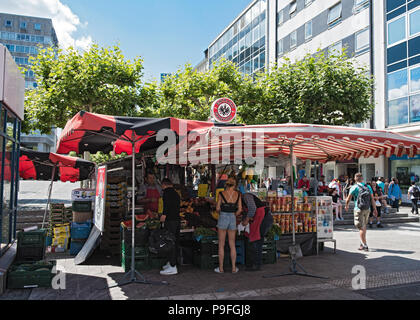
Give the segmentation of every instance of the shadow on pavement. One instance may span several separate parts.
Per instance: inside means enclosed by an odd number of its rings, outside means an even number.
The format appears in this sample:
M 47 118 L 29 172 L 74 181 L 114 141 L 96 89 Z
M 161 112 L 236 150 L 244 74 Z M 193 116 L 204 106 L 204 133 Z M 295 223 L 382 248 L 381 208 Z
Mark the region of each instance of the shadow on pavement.
M 111 300 L 111 296 L 108 290 L 96 290 L 99 288 L 105 288 L 108 284 L 105 278 L 92 275 L 82 275 L 70 273 L 65 273 L 65 289 L 55 290 L 51 288 L 18 289 L 7 289 L 4 295 L 0 296 L 0 300 L 77 300 Z

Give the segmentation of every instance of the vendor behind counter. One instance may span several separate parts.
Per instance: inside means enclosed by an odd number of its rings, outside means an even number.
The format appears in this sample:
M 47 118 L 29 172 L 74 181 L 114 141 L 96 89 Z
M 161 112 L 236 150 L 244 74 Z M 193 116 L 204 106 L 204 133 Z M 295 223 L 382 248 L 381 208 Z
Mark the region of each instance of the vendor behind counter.
M 145 208 L 145 211 L 149 210 L 155 213 L 159 212 L 158 211 L 159 205 L 159 200 L 162 196 L 162 188 L 158 184 L 153 173 L 147 173 L 145 180 L 145 184 L 141 184 L 139 187 L 139 190 L 137 198 L 137 204 L 143 204 Z

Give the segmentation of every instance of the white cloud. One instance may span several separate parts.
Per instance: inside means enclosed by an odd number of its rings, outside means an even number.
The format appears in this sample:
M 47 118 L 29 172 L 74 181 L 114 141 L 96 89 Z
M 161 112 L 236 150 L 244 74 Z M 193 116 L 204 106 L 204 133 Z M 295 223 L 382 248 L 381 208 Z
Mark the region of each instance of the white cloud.
M 79 49 L 88 49 L 92 43 L 92 38 L 89 36 L 82 36 L 75 38 L 74 33 L 76 33 L 79 28 L 87 28 L 87 22 L 82 23 L 77 15 L 73 13 L 70 8 L 59 0 L 0 0 L 0 12 L 22 15 L 33 16 L 47 18 L 51 18 L 61 47 L 66 48 L 72 46 Z

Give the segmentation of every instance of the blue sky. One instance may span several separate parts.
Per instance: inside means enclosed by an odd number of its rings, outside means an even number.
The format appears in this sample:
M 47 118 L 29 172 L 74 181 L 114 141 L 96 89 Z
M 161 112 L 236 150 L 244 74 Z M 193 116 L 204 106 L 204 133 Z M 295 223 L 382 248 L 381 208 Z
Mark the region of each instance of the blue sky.
M 199 0 L 127 0 L 111 1 L 87 0 L 60 0 L 63 4 L 68 6 L 74 14 L 79 17 L 81 24 L 73 36 L 90 36 L 94 42 L 102 46 L 106 46 L 119 43 L 126 57 L 131 59 L 140 55 L 144 60 L 146 81 L 154 78 L 159 79 L 160 73 L 173 72 L 179 67 L 188 62 L 195 65 L 204 57 L 203 52 L 211 41 L 252 1 L 250 0 L 213 0 L 209 1 Z

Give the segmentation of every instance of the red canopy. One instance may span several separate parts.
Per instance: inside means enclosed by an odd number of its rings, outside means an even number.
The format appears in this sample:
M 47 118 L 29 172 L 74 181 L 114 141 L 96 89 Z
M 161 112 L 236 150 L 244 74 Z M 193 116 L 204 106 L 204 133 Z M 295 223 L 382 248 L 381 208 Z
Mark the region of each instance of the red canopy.
M 85 151 L 93 153 L 100 151 L 107 153 L 111 151 L 118 153 L 124 152 L 128 154 L 132 154 L 132 142 L 135 141 L 135 148 L 136 152 L 154 149 L 163 143 L 156 141 L 156 135 L 160 130 L 165 129 L 173 130 L 177 134 L 178 142 L 180 137 L 191 131 L 212 127 L 216 124 L 209 122 L 177 119 L 175 118 L 152 118 L 130 117 L 111 116 L 84 112 L 78 112 L 66 125 L 58 142 L 57 153 L 66 154 L 75 150 L 79 155 Z
M 260 155 L 265 157 L 282 155 L 289 155 L 291 146 L 296 157 L 315 161 L 326 161 L 341 160 L 364 157 L 378 157 L 382 155 L 388 157 L 395 155 L 399 157 L 406 155 L 413 157 L 420 153 L 420 138 L 388 131 L 335 126 L 329 126 L 305 124 L 281 124 L 277 125 L 261 125 L 238 127 L 210 128 L 200 131 L 196 142 L 190 143 L 186 153 L 189 158 L 201 159 L 204 164 L 211 153 L 218 154 L 220 159 L 235 159 L 235 148 L 242 151 L 243 159 L 246 151 L 251 152 L 255 157 L 257 150 L 262 151 Z
M 39 152 L 27 149 L 21 148 L 19 163 L 19 173 L 21 178 L 27 180 L 31 179 L 36 180 L 51 180 L 52 176 L 53 168 L 55 165 L 59 169 L 54 176 L 55 181 L 59 179 L 63 182 L 71 181 L 72 182 L 87 180 L 94 170 L 95 164 L 92 162 L 84 160 L 79 158 L 56 154 L 57 153 Z

